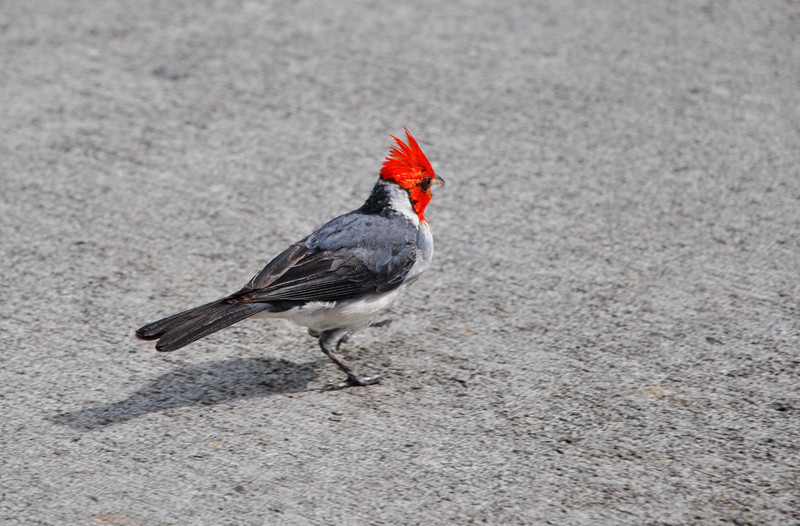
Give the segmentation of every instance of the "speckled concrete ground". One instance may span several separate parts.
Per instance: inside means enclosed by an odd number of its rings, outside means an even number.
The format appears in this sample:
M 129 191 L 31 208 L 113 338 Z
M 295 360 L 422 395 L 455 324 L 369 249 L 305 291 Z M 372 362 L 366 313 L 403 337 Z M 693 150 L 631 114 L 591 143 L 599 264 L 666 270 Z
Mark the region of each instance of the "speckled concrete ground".
M 5 2 L 0 9 L 0 224 L 2 228 L 0 396 L 3 453 L 0 457 L 0 516 L 6 524 L 75 525 L 260 524 L 787 524 L 800 522 L 800 66 L 800 6 L 795 2 L 393 2 L 36 2 Z M 237 289 L 272 256 L 328 219 L 361 205 L 376 177 L 390 139 L 407 125 L 447 183 L 427 211 L 438 251 L 428 274 L 391 310 L 396 324 L 357 335 L 347 347 L 347 357 L 360 371 L 387 371 L 379 386 L 334 392 L 319 389 L 340 375 L 303 330 L 280 322 L 248 321 L 167 356 L 132 338 L 136 326 Z

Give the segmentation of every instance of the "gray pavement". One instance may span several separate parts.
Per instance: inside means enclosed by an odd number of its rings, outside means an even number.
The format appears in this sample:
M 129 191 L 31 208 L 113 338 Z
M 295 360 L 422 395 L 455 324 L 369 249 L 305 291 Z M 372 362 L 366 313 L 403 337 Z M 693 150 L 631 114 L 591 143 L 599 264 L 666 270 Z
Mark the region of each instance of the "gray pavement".
M 269 2 L 41 1 L 0 4 L 0 225 L 2 229 L 0 352 L 0 518 L 5 525 L 382 524 L 799 524 L 800 514 L 800 6 L 797 2 Z M 371 188 L 390 141 L 406 125 L 419 141 L 439 174 L 448 180 L 427 210 L 438 250 L 428 274 L 392 309 L 393 326 L 360 333 L 347 346 L 346 357 L 360 372 L 387 371 L 381 385 L 335 392 L 320 391 L 340 374 L 302 329 L 280 322 L 247 321 L 172 354 L 160 354 L 132 334 L 141 324 L 236 290 L 271 257 L 327 220 L 360 205 Z

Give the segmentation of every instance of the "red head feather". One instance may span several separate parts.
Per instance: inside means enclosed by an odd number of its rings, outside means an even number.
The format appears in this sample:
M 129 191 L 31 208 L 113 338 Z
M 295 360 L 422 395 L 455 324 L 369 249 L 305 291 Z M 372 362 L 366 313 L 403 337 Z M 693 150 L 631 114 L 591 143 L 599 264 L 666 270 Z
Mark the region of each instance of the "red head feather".
M 445 184 L 441 178 L 437 179 L 431 165 L 411 134 L 405 129 L 407 144 L 391 134 L 391 136 L 398 144 L 390 146 L 390 153 L 383 163 L 380 175 L 383 179 L 393 181 L 408 191 L 414 209 L 421 221 L 425 221 L 423 214 L 425 208 L 432 198 L 431 186 Z

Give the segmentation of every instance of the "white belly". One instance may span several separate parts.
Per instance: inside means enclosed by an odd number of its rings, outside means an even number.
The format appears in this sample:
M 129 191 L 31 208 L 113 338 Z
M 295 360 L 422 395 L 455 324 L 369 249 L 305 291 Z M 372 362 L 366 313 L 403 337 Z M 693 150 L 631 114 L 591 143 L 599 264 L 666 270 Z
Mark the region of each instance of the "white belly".
M 397 288 L 384 294 L 372 294 L 361 298 L 336 302 L 312 302 L 283 312 L 275 313 L 263 312 L 255 315 L 254 318 L 285 318 L 318 333 L 330 329 L 346 327 L 356 328 L 360 326 L 365 326 L 374 321 L 379 313 L 387 308 L 392 301 L 406 288 L 404 284 Z

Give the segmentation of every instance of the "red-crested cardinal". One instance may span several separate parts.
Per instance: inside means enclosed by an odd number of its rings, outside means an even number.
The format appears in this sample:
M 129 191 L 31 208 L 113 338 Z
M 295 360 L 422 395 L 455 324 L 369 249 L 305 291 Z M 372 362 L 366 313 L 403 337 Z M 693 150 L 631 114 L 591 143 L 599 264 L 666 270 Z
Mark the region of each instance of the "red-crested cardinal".
M 384 324 L 377 317 L 406 287 L 415 282 L 431 263 L 433 252 L 433 240 L 429 226 L 423 214 L 432 196 L 431 187 L 444 184 L 444 180 L 436 176 L 429 162 L 410 133 L 406 130 L 407 145 L 392 135 L 396 143 L 383 163 L 379 178 L 366 202 L 358 209 L 335 218 L 310 235 L 292 245 L 272 260 L 240 290 L 224 298 L 171 316 L 137 329 L 136 336 L 142 340 L 157 340 L 157 351 L 173 351 L 210 334 L 250 317 L 285 318 L 307 328 L 310 335 L 317 338 L 322 351 L 347 375 L 346 380 L 331 387 L 364 386 L 378 382 L 381 375 L 366 377 L 355 374 L 334 351 L 354 332 L 367 326 Z

